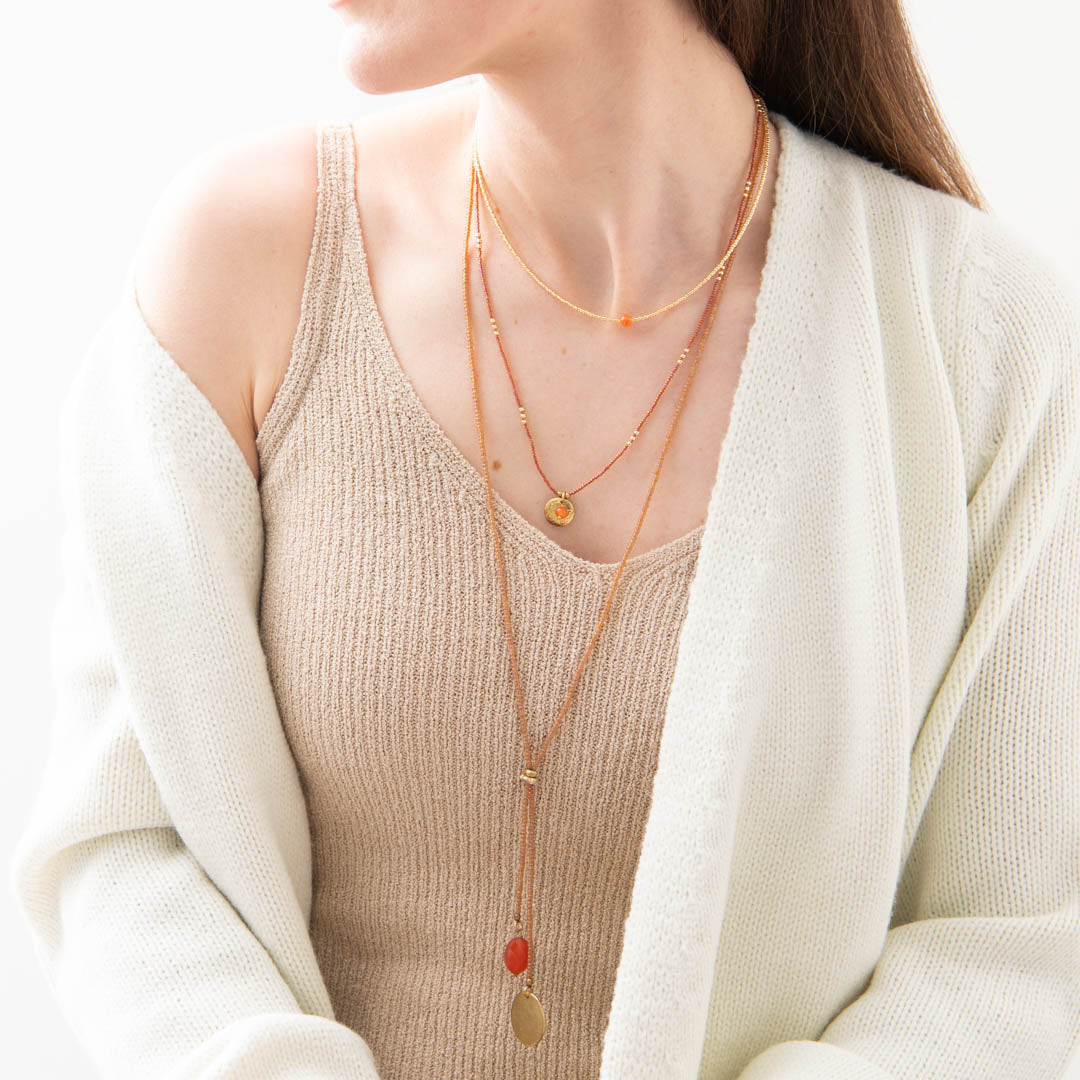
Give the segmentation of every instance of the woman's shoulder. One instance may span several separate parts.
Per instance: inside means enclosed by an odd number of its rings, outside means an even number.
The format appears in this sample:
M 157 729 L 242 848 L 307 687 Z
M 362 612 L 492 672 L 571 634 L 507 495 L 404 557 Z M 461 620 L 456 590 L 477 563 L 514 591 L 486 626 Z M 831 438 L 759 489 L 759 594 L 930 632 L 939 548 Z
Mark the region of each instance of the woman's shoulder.
M 997 453 L 1026 444 L 1047 425 L 1056 429 L 1056 438 L 1045 445 L 1055 447 L 1059 457 L 1043 461 L 1044 478 L 1061 469 L 1063 476 L 1080 465 L 1075 453 L 1080 442 L 1080 290 L 1071 276 L 1019 228 L 994 213 L 971 211 L 955 293 L 954 331 L 949 354 L 949 375 L 957 391 L 957 408 L 969 447 L 973 447 L 971 485 L 984 477 Z
M 140 310 L 151 332 L 215 407 L 258 476 L 255 432 L 265 386 L 276 367 L 284 368 L 298 317 L 306 266 L 313 235 L 317 192 L 316 123 L 294 123 L 239 135 L 194 157 L 176 172 L 159 195 L 144 226 L 133 260 L 134 284 Z
M 425 175 L 425 164 L 444 133 L 452 133 L 470 88 L 463 86 L 400 102 L 347 121 L 338 117 L 281 125 L 239 135 L 199 154 L 179 170 L 161 192 L 144 227 L 133 262 L 135 287 L 144 319 L 156 338 L 213 404 L 245 454 L 254 475 L 260 477 L 255 438 L 287 370 L 298 322 L 318 209 L 318 164 L 320 127 L 333 122 L 350 122 L 359 160 L 359 198 L 370 201 L 391 190 L 402 205 L 421 205 L 420 195 L 411 200 L 404 185 Z
M 1067 356 L 1076 364 L 1080 343 L 1080 285 L 1030 236 L 992 207 L 978 207 L 958 194 L 942 191 L 800 128 L 804 151 L 816 155 L 824 180 L 821 190 L 833 223 L 858 241 L 859 255 L 879 281 L 911 289 L 936 306 L 935 316 L 946 329 L 946 349 L 957 354 L 986 348 L 996 351 L 1004 361 L 1021 353 L 1039 354 L 1049 363 Z
M 904 374 L 895 380 L 899 386 L 937 362 L 949 387 L 969 469 L 969 491 L 973 491 L 999 449 L 1028 436 L 1042 416 L 1053 410 L 1069 433 L 1080 430 L 1080 286 L 1036 239 L 992 207 L 979 207 L 959 195 L 938 190 L 808 131 L 784 131 L 797 151 L 799 186 L 813 194 L 800 205 L 806 216 L 802 234 L 825 246 L 832 279 L 863 293 L 887 363 Z
M 963 255 L 958 303 L 972 309 L 972 316 L 986 337 L 1006 345 L 1006 351 L 1022 350 L 1027 340 L 1046 355 L 1080 365 L 1080 284 L 1047 251 L 1009 219 L 996 213 L 971 210 Z

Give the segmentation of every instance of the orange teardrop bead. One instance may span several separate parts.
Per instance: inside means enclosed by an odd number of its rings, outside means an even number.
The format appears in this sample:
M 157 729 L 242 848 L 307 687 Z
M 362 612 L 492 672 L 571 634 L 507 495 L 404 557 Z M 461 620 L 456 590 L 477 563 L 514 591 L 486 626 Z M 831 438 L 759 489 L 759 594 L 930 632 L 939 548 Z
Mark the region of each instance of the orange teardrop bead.
M 528 961 L 528 941 L 522 937 L 515 937 L 508 942 L 504 951 L 504 958 L 506 965 L 510 972 L 517 975 L 526 969 Z

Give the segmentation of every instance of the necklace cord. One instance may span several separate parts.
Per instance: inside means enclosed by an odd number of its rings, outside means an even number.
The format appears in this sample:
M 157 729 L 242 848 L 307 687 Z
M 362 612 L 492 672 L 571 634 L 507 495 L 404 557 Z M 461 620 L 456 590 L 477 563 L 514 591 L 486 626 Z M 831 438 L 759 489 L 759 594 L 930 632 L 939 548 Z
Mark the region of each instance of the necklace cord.
M 493 335 L 506 369 L 518 409 L 519 418 L 529 440 L 533 460 L 539 474 L 549 489 L 555 494 L 570 498 L 606 473 L 631 447 L 690 352 L 703 324 L 707 312 L 703 311 L 689 340 L 679 355 L 667 378 L 649 409 L 635 427 L 630 437 L 607 465 L 588 480 L 574 488 L 564 492 L 553 485 L 540 464 L 536 448 L 518 387 L 502 342 L 502 335 L 495 319 L 484 262 L 479 206 L 477 201 L 476 226 L 477 260 L 486 299 Z

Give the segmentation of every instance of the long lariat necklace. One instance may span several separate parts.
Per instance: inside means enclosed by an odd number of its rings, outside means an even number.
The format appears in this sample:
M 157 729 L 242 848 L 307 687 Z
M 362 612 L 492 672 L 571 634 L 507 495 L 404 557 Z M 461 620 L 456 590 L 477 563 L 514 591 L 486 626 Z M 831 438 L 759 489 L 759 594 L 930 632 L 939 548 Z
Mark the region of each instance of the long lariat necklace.
M 492 306 L 484 264 L 479 209 L 477 205 L 476 225 L 478 261 L 493 336 L 503 360 L 516 401 L 520 422 L 528 438 L 535 467 L 552 495 L 545 503 L 544 516 L 549 523 L 559 526 L 569 525 L 576 517 L 572 497 L 606 473 L 632 446 L 690 352 L 701 329 L 704 312 L 686 345 L 679 354 L 666 380 L 645 415 L 639 420 L 626 441 L 608 464 L 588 480 L 569 490 L 556 488 L 542 469 L 517 383 L 512 373 Z M 762 189 L 759 185 L 752 208 L 739 228 L 738 223 L 723 258 L 698 285 L 674 301 L 646 315 L 636 317 L 627 314 L 617 317 L 595 313 L 570 302 L 541 281 L 514 248 L 499 219 L 488 193 L 477 151 L 477 133 L 474 128 L 473 147 L 473 166 L 480 192 L 506 246 L 530 276 L 543 288 L 562 303 L 587 316 L 629 326 L 672 309 L 688 299 L 727 265 L 753 216 Z M 754 180 L 754 164 L 758 150 L 759 130 L 763 126 L 766 145 L 765 160 L 767 164 L 769 132 L 766 107 L 755 90 L 752 96 L 761 121 L 756 128 L 748 173 L 743 190 L 743 200 L 749 196 Z
M 515 690 L 515 699 L 526 763 L 518 778 L 522 785 L 521 857 L 519 862 L 517 891 L 512 922 L 515 934 L 503 948 L 504 965 L 515 976 L 525 972 L 524 983 L 513 999 L 510 1012 L 511 1026 L 517 1038 L 526 1046 L 536 1045 L 546 1032 L 546 1017 L 541 1001 L 535 993 L 532 973 L 535 954 L 534 927 L 536 794 L 540 766 L 553 739 L 569 709 L 574 692 L 605 622 L 625 565 L 645 517 L 684 404 L 710 332 L 734 252 L 733 246 L 719 270 L 706 305 L 707 320 L 674 413 L 662 450 L 633 533 L 617 569 L 597 625 L 578 664 L 568 692 L 554 724 L 534 759 L 530 749 L 528 726 L 512 628 L 501 546 L 496 524 L 493 491 L 490 478 L 478 388 L 477 372 L 469 303 L 469 252 L 474 206 L 480 211 L 475 198 L 478 179 L 475 158 L 470 177 L 469 208 L 462 268 L 463 299 L 474 410 L 486 491 L 489 524 L 496 561 L 496 568 Z M 748 193 L 744 190 L 734 230 L 741 238 Z M 523 926 L 521 917 L 526 861 L 528 865 L 527 925 Z M 768 127 L 760 177 L 763 183 L 768 163 Z

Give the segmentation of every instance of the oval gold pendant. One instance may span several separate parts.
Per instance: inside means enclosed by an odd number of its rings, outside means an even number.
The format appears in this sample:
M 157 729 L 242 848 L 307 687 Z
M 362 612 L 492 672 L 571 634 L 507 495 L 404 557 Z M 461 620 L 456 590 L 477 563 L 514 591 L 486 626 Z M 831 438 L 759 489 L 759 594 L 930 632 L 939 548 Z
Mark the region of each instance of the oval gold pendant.
M 574 507 L 568 496 L 568 492 L 561 492 L 547 501 L 544 509 L 545 517 L 550 523 L 558 525 L 568 525 L 574 518 Z
M 544 1011 L 538 998 L 530 990 L 521 990 L 514 998 L 511 1013 L 511 1023 L 515 1034 L 525 1046 L 535 1046 L 545 1034 L 546 1022 Z

